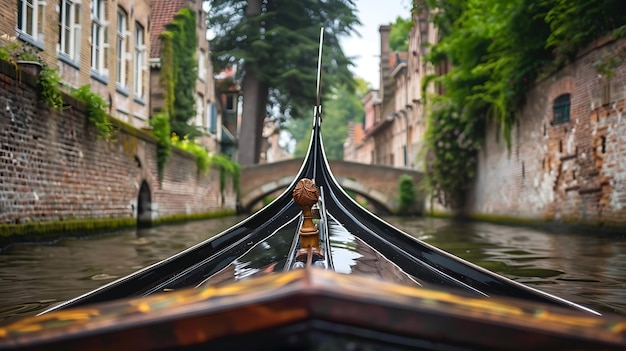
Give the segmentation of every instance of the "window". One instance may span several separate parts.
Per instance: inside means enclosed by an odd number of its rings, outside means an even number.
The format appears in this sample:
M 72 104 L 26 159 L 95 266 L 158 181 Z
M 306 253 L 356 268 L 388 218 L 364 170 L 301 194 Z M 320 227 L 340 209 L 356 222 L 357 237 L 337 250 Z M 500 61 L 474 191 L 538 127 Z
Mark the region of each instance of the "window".
M 210 133 L 215 134 L 217 131 L 217 107 L 215 104 L 209 103 L 208 102 L 207 106 L 208 124 L 207 122 L 208 130 Z
M 145 69 L 146 51 L 144 35 L 145 35 L 144 27 L 141 24 L 137 23 L 135 25 L 135 47 L 133 76 L 134 88 L 134 93 L 135 97 L 143 99 L 144 97 L 144 85 Z
M 117 18 L 117 27 L 116 50 L 116 83 L 121 87 L 127 87 L 126 66 L 127 40 L 126 42 L 127 32 L 127 20 L 128 16 L 124 10 L 118 7 Z
M 553 105 L 553 117 L 552 124 L 558 124 L 568 122 L 570 119 L 570 94 L 562 94 L 554 100 Z
M 198 94 L 196 97 L 196 118 L 195 125 L 198 127 L 204 127 L 203 123 L 204 109 L 204 100 L 202 95 Z
M 18 9 L 17 28 L 20 33 L 25 35 L 25 38 L 39 43 L 43 43 L 43 32 L 45 13 L 45 1 L 39 0 L 18 0 Z
M 207 67 L 206 62 L 207 59 L 204 50 L 201 49 L 198 56 L 198 77 L 201 81 L 205 81 L 206 79 L 207 72 L 206 67 Z
M 226 111 L 232 112 L 235 111 L 235 96 L 232 94 L 228 94 L 226 98 Z
M 59 43 L 60 45 L 59 52 L 74 61 L 79 61 L 80 39 L 80 34 L 81 30 L 80 21 L 80 5 L 74 1 L 68 0 L 62 0 L 60 12 L 60 39 Z
M 105 0 L 92 0 L 91 7 L 92 30 L 91 39 L 92 50 L 91 55 L 91 67 L 93 71 L 104 77 L 108 76 L 107 61 L 108 46 L 107 37 L 107 24 L 105 14 Z

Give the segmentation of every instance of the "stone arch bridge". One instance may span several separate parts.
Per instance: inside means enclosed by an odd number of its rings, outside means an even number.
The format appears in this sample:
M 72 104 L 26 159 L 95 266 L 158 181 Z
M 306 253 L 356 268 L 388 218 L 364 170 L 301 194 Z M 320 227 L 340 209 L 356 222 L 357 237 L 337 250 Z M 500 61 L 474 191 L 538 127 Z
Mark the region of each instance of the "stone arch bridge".
M 386 166 L 356 163 L 336 160 L 330 160 L 330 167 L 335 177 L 344 190 L 361 195 L 381 213 L 396 213 L 398 209 L 398 188 L 399 180 L 402 175 L 412 176 L 416 185 L 422 180 L 423 174 L 408 168 L 397 168 Z M 302 159 L 292 159 L 284 161 L 247 167 L 242 168 L 239 205 L 242 212 L 249 213 L 255 205 L 269 195 L 288 187 L 296 176 L 302 164 Z M 416 205 L 413 212 L 418 213 L 422 211 L 424 197 L 418 191 Z

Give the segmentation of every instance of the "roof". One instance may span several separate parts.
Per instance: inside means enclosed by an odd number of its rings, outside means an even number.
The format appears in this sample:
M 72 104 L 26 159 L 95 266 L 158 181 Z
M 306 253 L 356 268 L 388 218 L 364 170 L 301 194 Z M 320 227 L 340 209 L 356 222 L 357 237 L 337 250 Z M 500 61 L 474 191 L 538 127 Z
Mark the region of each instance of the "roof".
M 150 3 L 151 7 L 150 22 L 150 33 L 151 37 L 150 52 L 150 58 L 160 58 L 161 46 L 160 34 L 165 30 L 165 26 L 173 20 L 174 16 L 180 9 L 184 7 L 186 0 L 151 0 Z
M 355 145 L 359 145 L 363 143 L 363 141 L 365 134 L 363 129 L 363 125 L 360 123 L 356 123 L 352 125 L 353 141 Z
M 389 54 L 389 67 L 393 68 L 398 65 L 404 62 L 408 62 L 408 52 L 393 52 Z

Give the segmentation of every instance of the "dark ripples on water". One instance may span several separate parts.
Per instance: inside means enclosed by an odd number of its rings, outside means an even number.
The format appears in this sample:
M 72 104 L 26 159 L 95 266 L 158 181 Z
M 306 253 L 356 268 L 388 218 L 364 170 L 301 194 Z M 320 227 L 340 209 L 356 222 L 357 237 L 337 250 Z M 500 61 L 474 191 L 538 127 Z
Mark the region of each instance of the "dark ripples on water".
M 626 315 L 626 236 L 596 234 L 551 233 L 542 230 L 482 223 L 458 223 L 442 219 L 400 218 L 385 218 L 400 229 L 418 238 L 486 268 L 523 283 L 602 311 L 608 311 Z M 176 253 L 216 234 L 240 221 L 243 217 L 232 217 L 140 230 L 128 230 L 84 239 L 68 239 L 49 244 L 28 244 L 16 245 L 0 254 L 0 320 L 7 320 L 17 316 L 32 315 L 55 303 L 75 297 Z M 356 251 L 350 256 L 354 243 L 342 237 L 333 237 L 335 249 L 347 251 L 344 255 L 348 260 L 342 270 L 351 271 L 361 254 Z

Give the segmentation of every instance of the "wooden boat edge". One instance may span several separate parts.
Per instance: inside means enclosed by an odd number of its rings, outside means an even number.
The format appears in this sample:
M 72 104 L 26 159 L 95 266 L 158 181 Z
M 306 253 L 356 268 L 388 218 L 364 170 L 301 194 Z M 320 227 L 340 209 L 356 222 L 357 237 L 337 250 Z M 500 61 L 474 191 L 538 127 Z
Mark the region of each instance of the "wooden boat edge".
M 426 340 L 439 339 L 445 343 L 513 350 L 536 346 L 551 347 L 570 345 L 574 346 L 599 347 L 608 350 L 626 348 L 626 320 L 617 316 L 599 317 L 557 307 L 504 298 L 473 298 L 446 292 L 430 290 L 313 268 L 274 274 L 222 286 L 192 289 L 63 310 L 28 318 L 0 327 L 0 348 L 26 350 L 44 346 L 53 348 L 102 350 L 113 344 L 117 348 L 146 349 L 199 345 L 224 338 L 240 336 L 259 331 L 312 320 L 320 320 L 342 325 L 355 326 L 379 332 Z

